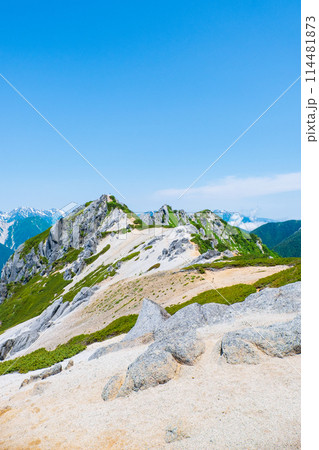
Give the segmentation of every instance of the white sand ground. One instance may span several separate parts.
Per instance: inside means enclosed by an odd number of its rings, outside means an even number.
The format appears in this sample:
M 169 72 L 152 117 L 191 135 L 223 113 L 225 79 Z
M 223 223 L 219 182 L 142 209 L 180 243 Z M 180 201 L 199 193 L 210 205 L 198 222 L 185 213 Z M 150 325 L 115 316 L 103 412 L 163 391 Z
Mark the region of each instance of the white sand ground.
M 239 318 L 236 324 L 202 328 L 198 333 L 205 339 L 206 350 L 195 367 L 182 366 L 179 375 L 167 384 L 135 393 L 128 397 L 105 402 L 101 398 L 102 389 L 110 376 L 124 372 L 129 364 L 146 349 L 146 345 L 109 354 L 97 360 L 87 361 L 92 352 L 106 343 L 93 344 L 85 351 L 73 358 L 75 364 L 72 368 L 41 382 L 32 383 L 22 389 L 18 389 L 26 374 L 11 374 L 0 377 L 0 449 L 27 449 L 31 448 L 48 449 L 181 449 L 295 449 L 300 447 L 300 356 L 294 356 L 281 359 L 263 356 L 261 364 L 255 366 L 227 364 L 219 355 L 218 343 L 225 332 L 239 326 L 266 324 L 291 319 L 290 315 L 268 315 Z M 183 433 L 190 437 L 170 444 L 165 443 L 166 428 L 179 426 Z M 122 337 L 117 337 L 107 343 L 118 341 Z

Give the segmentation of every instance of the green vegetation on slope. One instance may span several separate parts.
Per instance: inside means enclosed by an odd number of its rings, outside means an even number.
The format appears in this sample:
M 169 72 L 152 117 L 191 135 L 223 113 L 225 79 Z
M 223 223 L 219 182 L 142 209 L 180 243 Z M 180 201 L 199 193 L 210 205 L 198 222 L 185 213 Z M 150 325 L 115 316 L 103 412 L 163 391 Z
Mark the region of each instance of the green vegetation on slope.
M 133 212 L 124 204 L 120 203 L 119 203 L 113 195 L 110 196 L 111 200 L 111 201 L 107 203 L 109 213 L 113 210 L 117 208 L 122 210 L 124 213 L 129 214 Z
M 92 264 L 98 257 L 107 252 L 110 248 L 110 244 L 107 244 L 99 253 L 90 257 L 86 259 L 85 260 L 86 264 Z
M 276 251 L 279 255 L 287 257 L 292 256 L 301 256 L 301 230 L 298 230 L 286 239 L 284 240 L 274 247 L 274 251 Z
M 301 266 L 300 262 L 294 266 L 290 268 L 267 277 L 261 279 L 254 283 L 254 285 L 258 290 L 267 287 L 275 288 L 299 281 L 301 281 Z
M 192 237 L 191 242 L 195 243 L 198 247 L 199 252 L 202 254 L 213 248 L 211 243 L 209 240 L 205 239 L 202 238 L 200 234 L 192 234 Z
M 67 293 L 63 295 L 63 301 L 72 301 L 74 298 L 80 291 L 84 287 L 91 287 L 109 277 L 115 275 L 115 269 L 108 271 L 109 266 L 106 266 L 102 264 L 98 268 L 91 272 L 74 285 L 70 289 Z
M 276 288 L 287 284 L 296 282 L 301 280 L 301 265 L 297 258 L 294 258 L 294 266 L 290 268 L 259 280 L 252 285 L 240 284 L 218 289 L 212 289 L 199 294 L 188 301 L 177 305 L 173 305 L 165 309 L 171 314 L 173 314 L 183 307 L 196 302 L 200 304 L 211 303 L 231 304 L 243 301 L 249 295 L 256 292 L 261 289 L 268 287 Z
M 50 277 L 42 277 L 38 274 L 33 277 L 29 282 L 24 285 L 20 284 L 12 284 L 8 285 L 8 289 L 12 296 L 6 299 L 0 306 L 0 320 L 2 323 L 0 327 L 0 333 L 11 327 L 28 320 L 42 313 L 49 305 L 52 301 L 60 296 L 65 288 L 71 281 L 64 280 L 62 273 L 58 273 L 48 276 Z
M 239 284 L 228 287 L 221 288 L 217 290 L 213 289 L 203 292 L 194 297 L 190 300 L 186 302 L 168 307 L 166 309 L 170 314 L 174 314 L 180 309 L 193 303 L 198 303 L 202 305 L 208 303 L 231 304 L 244 301 L 246 297 L 252 293 L 256 292 L 256 288 L 254 286 L 242 284 Z
M 179 222 L 178 218 L 177 217 L 174 213 L 175 212 L 169 211 L 169 227 L 173 228 L 178 226 Z
M 0 363 L 0 375 L 7 373 L 18 372 L 23 373 L 52 366 L 54 364 L 60 362 L 77 354 L 84 350 L 89 345 L 95 342 L 100 342 L 118 335 L 128 332 L 135 324 L 137 319 L 137 315 L 131 315 L 127 316 L 123 316 L 113 321 L 109 325 L 102 329 L 93 333 L 87 334 L 82 334 L 72 338 L 67 343 L 59 345 L 54 351 L 48 351 L 43 348 L 37 350 L 27 355 L 11 360 L 5 361 Z
M 56 270 L 58 270 L 62 268 L 67 264 L 69 264 L 75 261 L 83 250 L 83 248 L 78 249 L 70 248 L 69 249 L 62 257 L 58 259 L 53 262 L 52 267 Z
M 25 241 L 24 246 L 21 252 L 21 258 L 25 257 L 34 247 L 34 249 L 37 254 L 38 246 L 39 244 L 47 239 L 49 235 L 51 227 L 41 233 Z
M 140 251 L 135 252 L 131 253 L 124 257 L 119 260 L 123 262 L 124 262 L 132 259 L 140 255 Z
M 237 267 L 260 266 L 265 266 L 290 265 L 300 264 L 300 258 L 285 258 L 281 257 L 271 258 L 264 256 L 245 255 L 243 256 L 237 256 L 230 258 L 225 258 L 212 262 L 213 263 L 196 264 L 186 267 L 185 266 L 185 270 L 200 269 L 222 269 L 228 267 Z
M 253 255 L 257 256 L 267 255 L 275 256 L 275 253 L 270 250 L 264 245 L 262 246 L 262 250 L 256 245 L 257 239 L 255 235 L 250 235 L 246 232 L 239 229 L 234 229 L 237 230 L 232 233 L 231 237 L 234 242 L 234 246 L 230 246 L 229 249 L 231 250 L 235 249 L 239 251 L 242 255 Z
M 34 216 L 25 218 L 20 218 L 16 219 L 10 228 L 10 231 L 6 240 L 5 245 L 12 248 L 16 249 L 23 243 L 27 240 L 44 231 L 48 229 L 52 224 L 52 218 L 49 217 Z
M 203 228 L 208 236 L 210 235 L 216 239 L 217 241 L 216 249 L 220 252 L 228 250 L 232 251 L 236 251 L 243 255 L 264 256 L 262 255 L 273 256 L 277 256 L 275 252 L 263 245 L 262 246 L 262 251 L 257 244 L 258 237 L 253 234 L 251 235 L 246 232 L 234 227 L 227 226 L 227 239 L 220 236 L 210 231 L 208 226 L 204 227 L 197 217 L 197 222 L 190 220 L 191 224 L 195 226 L 199 230 Z M 213 248 L 211 240 L 202 236 L 201 234 L 195 232 L 192 236 L 191 241 L 197 244 L 199 252 L 202 254 Z
M 147 271 L 148 272 L 154 269 L 156 269 L 160 267 L 160 263 L 157 263 L 155 264 L 150 267 L 149 268 Z
M 265 245 L 271 249 L 272 249 L 282 256 L 294 256 L 299 257 L 301 256 L 300 249 L 300 234 L 297 234 L 292 241 L 285 244 L 283 249 L 283 253 L 280 253 L 281 247 L 277 246 L 298 231 L 301 227 L 301 220 L 290 220 L 284 222 L 268 223 L 254 230 L 254 234 L 260 237 Z M 291 249 L 286 248 L 291 244 Z

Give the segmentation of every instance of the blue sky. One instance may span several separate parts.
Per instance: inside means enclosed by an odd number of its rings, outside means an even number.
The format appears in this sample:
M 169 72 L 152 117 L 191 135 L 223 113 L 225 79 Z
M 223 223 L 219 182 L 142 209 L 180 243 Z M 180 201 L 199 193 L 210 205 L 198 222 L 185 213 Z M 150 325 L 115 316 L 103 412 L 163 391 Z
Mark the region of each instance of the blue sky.
M 108 178 L 125 197 L 125 203 L 137 211 L 155 209 L 166 202 L 177 208 L 191 210 L 224 208 L 274 218 L 300 218 L 300 197 L 298 175 L 300 171 L 300 81 L 210 170 L 200 179 L 189 193 L 178 200 L 180 193 L 192 183 L 300 74 L 300 4 L 296 1 L 168 1 L 154 2 L 138 1 L 52 2 L 2 2 L 0 9 L 2 24 L 0 32 L 1 73 L 81 152 Z M 0 78 L 1 120 L 0 210 L 8 210 L 21 205 L 43 208 L 62 207 L 71 201 L 82 203 L 114 190 L 87 165 L 6 83 Z

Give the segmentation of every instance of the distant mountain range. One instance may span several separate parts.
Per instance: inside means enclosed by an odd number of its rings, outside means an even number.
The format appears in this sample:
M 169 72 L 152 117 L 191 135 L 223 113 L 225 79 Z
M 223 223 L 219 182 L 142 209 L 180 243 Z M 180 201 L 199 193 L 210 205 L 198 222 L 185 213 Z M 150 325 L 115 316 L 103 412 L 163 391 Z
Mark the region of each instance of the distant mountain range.
M 269 248 L 281 256 L 286 257 L 301 257 L 301 220 L 290 220 L 281 222 L 270 219 L 245 216 L 237 212 L 231 212 L 223 210 L 214 210 L 214 213 L 218 215 L 230 225 L 235 226 L 249 232 L 252 232 L 262 239 L 262 242 Z
M 0 243 L 10 249 L 14 250 L 27 239 L 43 231 L 53 224 L 55 221 L 54 219 L 58 212 L 56 209 L 46 210 L 41 210 L 25 207 L 20 207 L 8 212 L 0 212 Z
M 61 216 L 62 212 L 56 209 L 43 210 L 27 207 L 20 207 L 8 212 L 0 212 L 0 271 L 5 263 L 13 252 L 24 242 L 28 239 L 42 232 L 54 224 Z M 224 210 L 214 210 L 213 212 L 220 217 L 230 225 L 240 228 L 248 232 L 254 231 L 268 247 L 275 250 L 279 254 L 292 252 L 294 257 L 297 252 L 298 242 L 300 242 L 300 233 L 293 237 L 292 234 L 298 231 L 298 224 L 292 227 L 286 226 L 273 227 L 267 228 L 267 225 L 276 225 L 275 221 L 267 218 L 251 217 L 243 215 L 238 212 L 231 212 Z M 289 221 L 282 223 L 300 222 L 301 221 Z M 278 250 L 273 247 L 279 245 Z M 288 247 L 294 250 L 287 250 Z M 262 234 L 257 234 L 257 230 Z M 283 242 L 289 238 L 288 242 Z
M 238 212 L 231 212 L 224 210 L 214 210 L 213 212 L 219 216 L 224 220 L 230 225 L 233 226 L 238 227 L 246 231 L 250 232 L 259 227 L 267 223 L 277 222 L 271 219 L 265 218 L 250 217 L 243 215 Z
M 268 223 L 254 230 L 254 234 L 261 238 L 265 245 L 283 257 L 301 257 L 301 220 L 289 220 L 289 221 L 273 223 Z
M 28 239 L 42 232 L 51 226 L 62 215 L 57 209 L 43 210 L 39 210 L 34 208 L 24 207 L 20 207 L 8 212 L 0 212 L 0 271 L 7 260 L 14 251 L 24 242 Z

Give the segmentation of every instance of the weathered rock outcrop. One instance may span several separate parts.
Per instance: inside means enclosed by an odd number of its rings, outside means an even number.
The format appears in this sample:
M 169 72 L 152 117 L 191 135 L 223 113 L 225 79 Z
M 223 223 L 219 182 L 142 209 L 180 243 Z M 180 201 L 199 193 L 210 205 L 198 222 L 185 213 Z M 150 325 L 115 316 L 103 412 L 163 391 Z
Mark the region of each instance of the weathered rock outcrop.
M 103 356 L 109 353 L 107 349 L 107 347 L 101 347 L 95 351 L 88 359 L 88 361 L 89 361 L 93 360 L 98 359 Z
M 292 321 L 271 325 L 267 327 L 249 328 L 234 332 L 228 333 L 223 337 L 221 345 L 221 353 L 228 363 L 235 364 L 242 363 L 255 364 L 259 362 L 259 354 L 258 350 L 270 356 L 282 358 L 287 356 L 301 353 L 301 330 L 300 315 L 297 315 Z
M 0 345 L 0 361 L 5 359 L 8 354 L 13 346 L 14 342 L 14 340 L 12 339 L 8 339 Z
M 64 370 L 68 370 L 72 368 L 74 365 L 74 361 L 71 359 L 70 359 L 67 364 Z
M 179 310 L 172 317 L 162 317 L 162 308 L 145 299 L 141 314 L 141 319 L 132 330 L 132 336 L 135 332 L 139 336 L 146 330 L 153 332 L 155 341 L 128 367 L 125 378 L 118 376 L 110 379 L 104 389 L 102 396 L 104 400 L 126 396 L 132 392 L 163 384 L 175 377 L 179 371 L 180 365 L 193 365 L 205 351 L 205 343 L 197 337 L 196 330 L 206 325 L 211 325 L 231 321 L 243 313 L 290 313 L 300 310 L 300 283 L 296 283 L 276 289 L 269 289 L 249 297 L 243 302 L 231 306 L 211 303 L 203 306 L 196 303 L 187 306 Z M 278 323 L 265 327 L 247 328 L 225 334 L 221 342 L 221 355 L 230 364 L 246 363 L 251 364 L 258 364 L 262 353 L 275 357 L 283 357 L 300 353 L 301 349 L 300 330 L 300 315 L 288 322 Z M 100 351 L 93 354 L 91 358 L 100 356 Z M 106 354 L 106 348 L 101 353 Z M 150 313 L 154 310 L 155 314 Z
M 208 210 L 201 212 L 188 214 L 183 210 L 172 210 L 170 206 L 164 204 L 159 210 L 141 214 L 140 219 L 145 223 L 149 225 L 165 226 L 191 225 L 189 224 L 200 223 L 202 227 L 199 232 L 204 236 L 209 236 L 213 237 L 216 233 L 220 238 L 225 232 L 225 223 L 222 222 L 219 216 Z M 194 233 L 198 233 L 198 228 L 192 225 Z
M 21 383 L 20 389 L 25 386 L 33 382 L 41 379 L 42 380 L 59 373 L 62 371 L 62 366 L 61 364 L 57 364 L 45 370 L 38 375 L 34 375 L 32 376 L 28 379 L 23 380 L 22 385 Z
M 35 252 L 34 248 L 26 255 L 22 257 L 21 255 L 24 245 L 25 244 L 21 244 L 12 256 L 7 262 L 4 266 L 1 273 L 1 280 L 3 283 L 18 282 L 27 282 L 35 273 L 39 272 L 45 268 L 46 264 L 41 257 L 41 255 Z
M 71 280 L 73 278 L 71 269 L 67 269 L 64 271 L 63 278 L 65 280 Z
M 27 331 L 20 334 L 13 340 L 13 344 L 10 352 L 10 356 L 24 349 L 29 347 L 31 345 L 38 339 L 39 335 L 40 334 L 36 331 Z
M 161 349 L 154 349 L 156 348 L 148 350 L 141 355 L 128 367 L 125 380 L 116 397 L 121 397 L 129 395 L 133 391 L 143 390 L 155 386 L 159 384 L 163 384 L 175 377 L 179 370 L 180 366 L 172 355 L 172 354 Z
M 103 390 L 101 395 L 103 400 L 105 401 L 114 399 L 117 395 L 123 384 L 125 379 L 125 375 L 113 375 L 115 376 L 111 377 L 105 386 Z
M 301 305 L 300 301 L 301 297 L 301 282 L 295 282 L 297 283 L 288 284 L 278 288 L 266 288 L 258 292 L 247 297 L 244 302 L 235 304 L 233 306 L 233 310 L 240 313 L 265 311 L 266 312 L 288 313 L 299 312 Z
M 165 321 L 171 317 L 169 313 L 163 308 L 161 306 L 149 299 L 145 298 L 135 326 L 127 333 L 123 340 L 132 340 L 144 335 L 148 333 L 153 333 L 162 326 Z
M 207 303 L 209 304 L 204 304 L 201 308 L 203 314 L 205 318 L 207 325 L 213 325 L 218 323 L 231 321 L 234 317 L 234 311 L 232 307 L 229 307 L 229 305 L 213 303 Z
M 162 253 L 163 254 L 159 255 L 158 260 L 161 260 L 167 258 L 171 261 L 179 255 L 185 252 L 187 248 L 191 248 L 192 246 L 188 238 L 184 237 L 180 237 L 182 238 L 175 239 L 171 242 L 168 249 L 163 249 Z M 186 227 L 183 227 L 185 231 L 188 231 L 189 226 L 184 226 Z M 184 230 L 179 230 L 182 231 Z
M 95 291 L 99 289 L 99 287 L 98 286 L 95 286 L 91 287 L 83 287 L 81 290 L 74 298 L 69 304 L 69 308 L 64 311 L 62 315 L 65 315 L 71 312 L 83 303 L 88 301 Z
M 300 311 L 301 305 L 301 282 L 297 282 L 277 288 L 266 288 L 254 294 L 249 295 L 243 302 L 237 303 L 230 305 L 217 304 L 213 303 L 206 304 L 201 307 L 202 312 L 208 325 L 213 325 L 216 323 L 228 322 L 239 316 L 244 314 L 267 313 L 296 313 Z
M 30 331 L 39 332 L 43 331 L 50 326 L 52 322 L 62 315 L 63 311 L 69 307 L 69 303 L 63 303 L 62 297 L 60 297 L 52 304 L 42 312 L 42 314 L 33 320 L 32 325 L 31 323 Z
M 192 329 L 186 333 L 184 329 L 181 329 L 180 331 L 168 334 L 155 341 L 153 344 L 151 344 L 148 350 L 151 351 L 156 350 L 161 351 L 165 351 L 171 353 L 174 358 L 181 364 L 190 365 L 194 365 L 198 358 L 204 353 L 205 349 L 205 345 L 202 340 L 197 338 L 195 329 Z
M 198 303 L 193 303 L 179 310 L 175 314 L 165 321 L 163 325 L 154 332 L 155 338 L 157 340 L 164 339 L 170 334 L 175 334 L 188 333 L 191 329 L 195 329 L 200 327 L 206 325 L 206 320 L 201 307 Z
M 125 380 L 120 382 L 118 378 L 109 380 L 104 389 L 102 396 L 104 400 L 115 398 L 115 390 L 118 389 L 117 397 L 127 396 L 133 391 L 137 391 L 168 382 L 178 373 L 180 364 L 193 365 L 205 349 L 204 342 L 196 337 L 196 327 L 203 325 L 205 319 L 200 310 L 200 305 L 194 304 L 181 310 L 171 317 L 164 309 L 152 301 L 145 299 L 137 323 L 128 335 L 129 339 L 136 337 L 140 339 L 146 333 L 152 333 L 156 341 L 128 367 Z M 94 359 L 106 354 L 107 350 L 98 349 L 89 359 Z M 111 390 L 112 395 L 108 394 Z
M 106 347 L 101 347 L 94 352 L 88 359 L 89 361 L 91 360 L 98 359 L 101 357 L 110 353 L 117 352 L 123 350 L 123 349 L 132 348 L 139 345 L 143 345 L 149 343 L 154 340 L 153 339 L 153 333 L 149 333 L 141 336 L 135 339 L 131 340 L 122 341 L 117 343 L 111 344 Z
M 128 368 L 125 380 L 117 396 L 128 396 L 131 391 L 135 391 L 166 383 L 178 373 L 180 364 L 193 365 L 205 350 L 204 342 L 196 337 L 196 333 L 193 329 L 185 333 L 185 329 L 173 332 L 161 337 L 148 347 L 148 349 L 133 362 Z
M 217 250 L 209 250 L 202 254 L 191 262 L 190 265 L 198 264 L 202 264 L 211 262 L 218 257 L 220 257 L 222 253 Z
M 187 333 L 173 334 L 168 335 L 155 342 L 128 367 L 125 379 L 122 377 L 114 377 L 109 380 L 104 389 L 101 397 L 105 400 L 117 397 L 128 396 L 131 392 L 145 389 L 166 383 L 177 375 L 179 371 L 180 364 L 193 365 L 205 349 L 204 341 L 197 339 L 195 331 L 192 331 Z
M 243 363 L 248 364 L 258 364 L 260 361 L 260 356 L 255 346 L 250 342 L 240 338 L 236 333 L 229 333 L 223 337 L 221 345 L 221 354 L 229 364 L 239 364 Z

